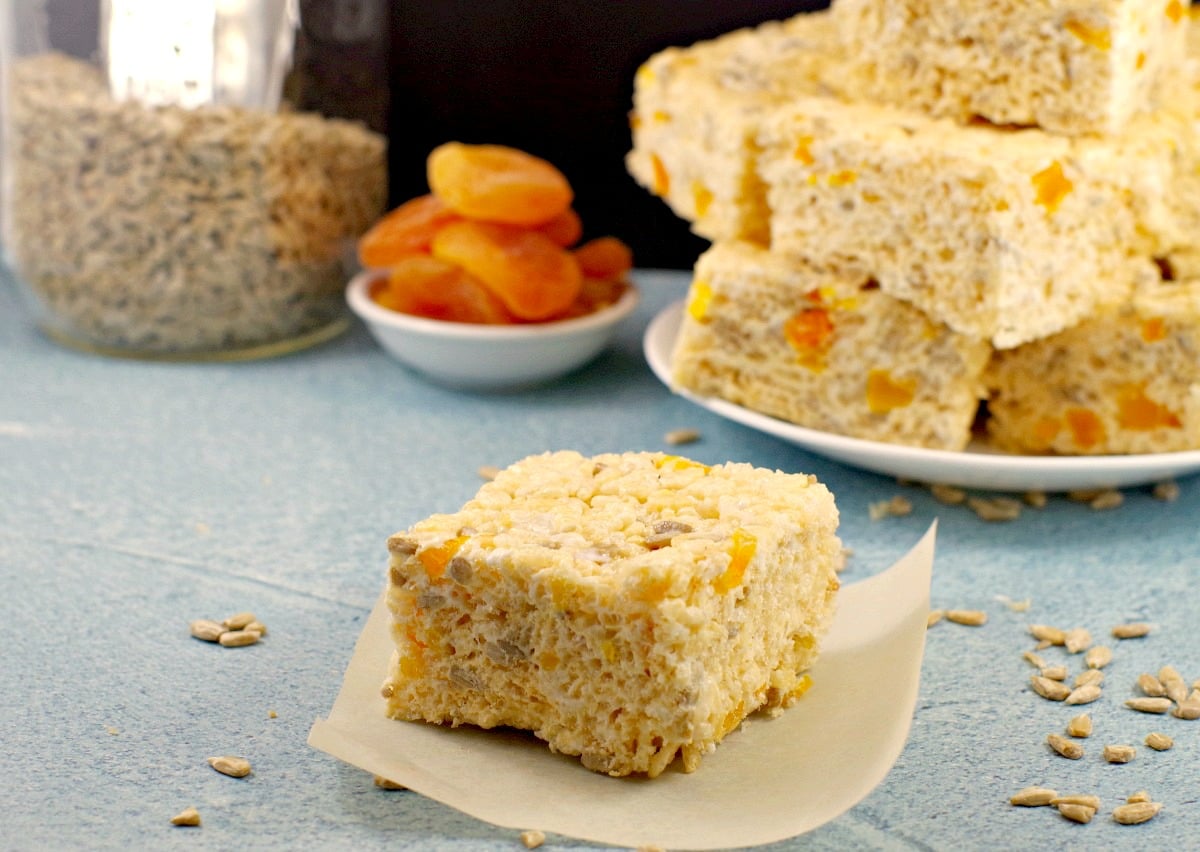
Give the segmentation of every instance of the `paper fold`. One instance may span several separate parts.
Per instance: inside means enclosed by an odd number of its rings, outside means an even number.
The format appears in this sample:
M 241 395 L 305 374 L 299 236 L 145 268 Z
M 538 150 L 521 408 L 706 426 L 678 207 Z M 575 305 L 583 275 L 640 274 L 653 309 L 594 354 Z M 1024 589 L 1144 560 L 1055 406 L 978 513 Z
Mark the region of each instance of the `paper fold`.
M 885 572 L 845 587 L 839 592 L 838 611 L 812 674 L 814 685 L 798 703 L 774 720 L 755 716 L 728 737 L 690 775 L 672 769 L 655 779 L 613 778 L 584 770 L 576 758 L 552 754 L 546 745 L 527 734 L 400 722 L 385 718 L 380 689 L 392 648 L 386 607 L 381 596 L 361 635 L 329 718 L 316 721 L 307 740 L 312 746 L 357 767 L 389 779 L 479 819 L 507 828 L 540 830 L 591 841 L 626 846 L 654 845 L 676 849 L 707 849 L 765 844 L 799 835 L 837 817 L 863 799 L 884 778 L 905 746 L 915 706 L 925 637 L 936 530 L 936 523 L 909 552 Z

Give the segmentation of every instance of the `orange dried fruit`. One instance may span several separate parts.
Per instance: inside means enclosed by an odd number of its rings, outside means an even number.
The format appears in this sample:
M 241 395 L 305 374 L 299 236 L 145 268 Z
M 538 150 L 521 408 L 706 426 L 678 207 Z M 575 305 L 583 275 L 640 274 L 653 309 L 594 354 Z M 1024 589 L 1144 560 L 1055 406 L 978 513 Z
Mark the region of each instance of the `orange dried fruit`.
M 1148 397 L 1143 386 L 1136 385 L 1123 388 L 1117 393 L 1118 413 L 1117 418 L 1120 426 L 1125 429 L 1147 431 L 1162 428 L 1181 428 L 1182 423 L 1178 415 L 1165 406 Z
M 912 403 L 917 389 L 917 382 L 915 378 L 895 379 L 887 369 L 873 369 L 868 372 L 866 387 L 866 396 L 869 410 L 876 414 L 884 414 L 892 410 L 905 407 Z
M 569 208 L 537 229 L 558 245 L 564 248 L 570 247 L 576 244 L 582 236 L 583 228 L 581 218 L 574 209 Z
M 465 220 L 445 226 L 435 235 L 431 248 L 434 257 L 456 265 L 473 275 L 493 293 L 516 318 L 529 321 L 545 320 L 562 312 L 574 301 L 582 286 L 582 274 L 578 263 L 572 255 L 541 233 L 492 223 Z
M 451 209 L 463 216 L 488 222 L 531 227 L 541 226 L 564 212 L 573 201 L 573 192 L 565 176 L 549 162 L 517 149 L 499 145 L 471 145 L 449 141 L 433 150 L 427 159 L 427 176 L 431 191 Z
M 596 277 L 622 277 L 633 268 L 633 255 L 629 247 L 617 237 L 606 236 L 590 240 L 573 251 L 584 275 Z
M 461 218 L 434 195 L 425 195 L 411 199 L 389 212 L 367 231 L 358 242 L 359 261 L 365 266 L 379 268 L 389 266 L 402 258 L 418 254 L 427 254 L 433 236 L 440 227 Z
M 584 277 L 578 296 L 559 318 L 570 318 L 584 316 L 591 314 L 615 304 L 630 286 L 620 279 L 585 277 Z
M 1080 408 L 1071 408 L 1064 413 L 1064 419 L 1072 437 L 1075 446 L 1085 450 L 1095 447 L 1106 439 L 1106 431 L 1103 423 L 1097 414 L 1088 409 Z
M 480 324 L 509 324 L 514 320 L 500 301 L 479 281 L 459 267 L 426 255 L 414 255 L 400 260 L 391 267 L 387 279 L 376 283 L 371 292 L 372 298 L 383 307 L 403 313 L 444 321 Z
M 784 324 L 784 336 L 788 343 L 797 354 L 799 362 L 810 369 L 820 369 L 824 367 L 825 358 L 833 341 L 835 328 L 828 312 L 822 308 L 810 308 L 795 312 Z

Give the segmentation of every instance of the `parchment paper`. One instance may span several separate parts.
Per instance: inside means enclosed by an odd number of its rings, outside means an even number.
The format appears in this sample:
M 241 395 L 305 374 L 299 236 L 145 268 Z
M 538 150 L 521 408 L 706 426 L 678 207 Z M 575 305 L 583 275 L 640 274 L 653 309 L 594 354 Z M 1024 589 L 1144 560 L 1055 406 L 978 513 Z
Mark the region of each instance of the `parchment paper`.
M 885 777 L 902 750 L 911 725 L 924 646 L 936 528 L 935 523 L 911 551 L 889 569 L 866 580 L 844 586 L 839 593 L 837 614 L 812 677 L 815 684 L 802 699 L 776 719 L 754 716 L 729 736 L 690 774 L 669 769 L 656 779 L 616 779 L 586 771 L 577 759 L 552 754 L 544 743 L 519 732 L 444 727 L 387 720 L 379 691 L 392 650 L 386 607 L 381 597 L 360 636 L 340 692 L 327 719 L 315 721 L 308 744 L 357 767 L 392 780 L 482 820 L 508 828 L 541 830 L 581 839 L 624 846 L 657 845 L 672 849 L 707 849 L 764 844 L 799 835 L 837 817 L 863 799 Z

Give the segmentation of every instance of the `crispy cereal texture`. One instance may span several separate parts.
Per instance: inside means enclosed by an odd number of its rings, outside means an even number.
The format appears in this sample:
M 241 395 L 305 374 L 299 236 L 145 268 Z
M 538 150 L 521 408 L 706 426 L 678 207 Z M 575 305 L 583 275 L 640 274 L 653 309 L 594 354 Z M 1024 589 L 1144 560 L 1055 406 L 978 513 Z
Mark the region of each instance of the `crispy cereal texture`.
M 997 355 L 985 376 L 991 391 L 989 429 L 991 439 L 1003 449 L 1032 453 L 1095 454 L 1167 452 L 1200 448 L 1200 282 L 1167 282 L 1139 291 L 1132 301 L 1109 309 L 1068 331 Z
M 584 767 L 614 776 L 641 773 L 654 777 L 678 759 L 689 772 L 754 710 L 779 711 L 802 693 L 832 613 L 841 551 L 833 496 L 812 477 L 730 463 L 710 467 L 675 456 L 645 453 L 609 454 L 590 458 L 566 450 L 527 458 L 501 472 L 458 512 L 433 516 L 390 538 L 391 565 L 388 592 L 396 650 L 383 688 L 389 717 L 456 725 L 510 726 L 531 731 L 555 751 L 580 757 Z
M 698 260 L 672 362 L 676 386 L 699 394 L 718 397 L 807 427 L 872 440 L 954 450 L 965 447 L 983 390 L 981 374 L 992 349 L 985 343 L 953 332 L 910 306 L 887 295 L 867 276 L 819 268 L 742 243 L 718 243 Z
M 847 54 L 858 58 L 848 70 L 864 95 L 906 108 L 963 122 L 979 116 L 996 124 L 1036 126 L 1065 135 L 1118 133 L 1140 114 L 1167 101 L 1172 76 L 1179 72 L 1189 20 L 1187 0 L 848 0 L 837 0 L 832 8 Z

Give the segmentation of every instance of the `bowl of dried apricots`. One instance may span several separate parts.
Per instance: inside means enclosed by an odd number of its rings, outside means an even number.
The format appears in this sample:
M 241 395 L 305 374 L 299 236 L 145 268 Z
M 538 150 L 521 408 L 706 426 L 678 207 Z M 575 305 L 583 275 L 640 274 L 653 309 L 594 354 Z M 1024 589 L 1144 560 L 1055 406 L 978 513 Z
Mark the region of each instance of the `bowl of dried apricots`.
M 574 195 L 567 178 L 549 162 L 511 147 L 447 142 L 432 151 L 426 164 L 430 193 L 405 202 L 382 217 L 358 242 L 358 257 L 364 269 L 347 286 L 347 301 L 381 346 L 404 364 L 443 384 L 480 389 L 528 385 L 556 378 L 591 361 L 607 346 L 619 324 L 638 305 L 638 292 L 629 279 L 633 264 L 631 250 L 616 237 L 599 237 L 582 243 L 583 224 L 572 206 Z

